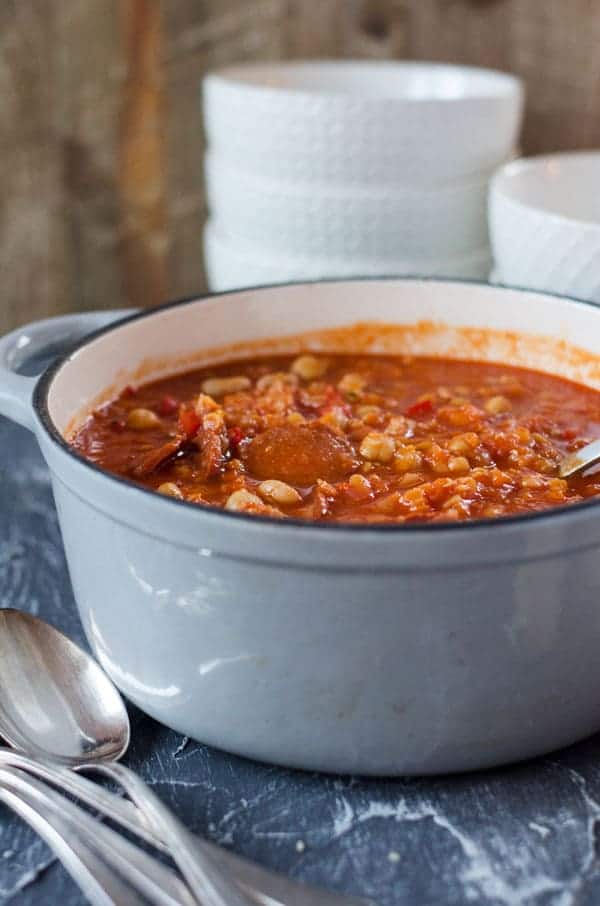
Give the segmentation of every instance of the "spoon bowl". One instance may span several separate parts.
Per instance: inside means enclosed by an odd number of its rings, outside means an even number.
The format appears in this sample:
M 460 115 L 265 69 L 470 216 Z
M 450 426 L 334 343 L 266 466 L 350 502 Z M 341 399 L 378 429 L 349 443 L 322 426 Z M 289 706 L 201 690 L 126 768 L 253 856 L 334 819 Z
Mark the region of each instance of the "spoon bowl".
M 19 750 L 75 767 L 82 762 L 113 761 L 121 757 L 128 748 L 130 736 L 129 718 L 122 698 L 111 681 L 91 657 L 54 627 L 30 614 L 13 609 L 0 609 L 0 733 L 10 745 Z

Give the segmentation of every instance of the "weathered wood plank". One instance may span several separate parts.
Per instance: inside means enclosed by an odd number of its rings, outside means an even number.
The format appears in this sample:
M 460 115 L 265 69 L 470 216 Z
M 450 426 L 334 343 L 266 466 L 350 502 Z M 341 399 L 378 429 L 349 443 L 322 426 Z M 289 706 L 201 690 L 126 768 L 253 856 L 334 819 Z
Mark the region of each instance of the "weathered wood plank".
M 4 332 L 14 325 L 49 312 L 68 308 L 71 303 L 65 256 L 65 239 L 60 213 L 62 198 L 62 171 L 60 151 L 55 140 L 52 112 L 56 86 L 56 59 L 51 48 L 56 22 L 55 9 L 48 4 L 33 5 L 15 0 L 7 0 L 0 8 L 0 149 L 2 164 L 0 175 L 0 276 L 2 291 L 0 299 L 0 331 Z
M 56 32 L 53 43 L 56 72 L 54 82 L 55 94 L 53 114 L 55 151 L 60 157 L 61 176 L 56 188 L 61 196 L 61 215 L 65 246 L 64 264 L 69 293 L 60 305 L 66 309 L 108 308 L 123 301 L 120 253 L 121 213 L 118 186 L 118 136 L 124 75 L 123 45 L 118 14 L 119 0 L 68 0 L 66 2 L 46 4 L 55 10 Z M 35 0 L 19 0 L 24 5 L 35 7 Z
M 169 234 L 167 217 L 166 140 L 165 128 L 166 104 L 163 35 L 163 22 L 159 5 L 155 0 L 121 0 L 121 27 L 124 38 L 126 71 L 119 121 L 118 164 L 118 194 L 121 222 L 121 264 L 125 300 L 136 307 L 148 307 L 166 300 L 168 293 L 168 270 Z

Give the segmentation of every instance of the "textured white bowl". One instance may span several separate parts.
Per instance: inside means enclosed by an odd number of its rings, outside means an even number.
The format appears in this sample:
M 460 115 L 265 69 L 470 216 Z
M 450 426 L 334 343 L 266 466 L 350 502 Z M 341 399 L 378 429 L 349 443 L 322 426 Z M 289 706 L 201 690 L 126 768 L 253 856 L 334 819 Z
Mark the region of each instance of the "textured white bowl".
M 204 258 L 209 287 L 213 291 L 223 291 L 231 289 L 302 280 L 315 280 L 320 278 L 399 275 L 461 277 L 467 279 L 487 279 L 492 263 L 489 249 L 484 247 L 468 255 L 443 259 L 393 258 L 362 259 L 358 257 L 340 258 L 312 256 L 294 257 L 271 251 L 256 243 L 246 242 L 222 233 L 209 221 L 204 229 Z
M 226 158 L 249 169 L 291 180 L 370 183 L 419 182 L 428 185 L 475 174 L 500 165 L 517 142 L 523 110 L 523 87 L 519 79 L 504 73 L 471 67 L 428 63 L 364 61 L 307 61 L 291 63 L 251 64 L 224 68 L 206 76 L 203 86 L 203 111 L 208 144 Z
M 550 155 L 515 161 L 502 168 L 495 176 L 491 187 L 489 216 L 490 228 L 498 282 L 511 285 L 554 292 L 600 303 L 600 152 L 576 152 Z
M 436 258 L 467 254 L 488 244 L 487 201 L 490 173 L 469 180 L 427 189 L 416 187 L 350 187 L 324 184 L 294 183 L 254 175 L 224 163 L 218 155 L 209 153 L 204 159 L 208 203 L 212 219 L 219 230 L 247 240 L 253 240 L 292 256 L 316 255 L 320 256 L 398 257 Z

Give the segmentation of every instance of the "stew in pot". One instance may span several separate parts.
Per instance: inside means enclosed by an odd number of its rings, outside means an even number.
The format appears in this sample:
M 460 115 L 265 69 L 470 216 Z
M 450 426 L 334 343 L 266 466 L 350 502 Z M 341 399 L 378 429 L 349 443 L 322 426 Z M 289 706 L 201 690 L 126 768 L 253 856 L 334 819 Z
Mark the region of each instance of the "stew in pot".
M 510 515 L 567 504 L 600 494 L 600 473 L 560 480 L 557 465 L 561 456 L 600 436 L 600 393 L 562 378 L 510 366 L 438 358 L 367 355 L 319 355 L 308 353 L 293 357 L 278 356 L 249 359 L 186 373 L 125 390 L 118 398 L 94 412 L 72 439 L 72 446 L 85 457 L 113 473 L 175 498 L 214 507 L 281 518 L 368 523 L 400 523 L 465 520 Z

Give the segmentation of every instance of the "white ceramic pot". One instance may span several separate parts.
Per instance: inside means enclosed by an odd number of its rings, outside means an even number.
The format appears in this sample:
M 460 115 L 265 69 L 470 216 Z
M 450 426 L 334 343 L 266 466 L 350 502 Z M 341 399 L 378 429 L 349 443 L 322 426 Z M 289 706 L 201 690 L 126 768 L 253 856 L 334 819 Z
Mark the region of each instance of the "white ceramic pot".
M 50 469 L 73 586 L 85 630 L 98 659 L 129 698 L 160 721 L 202 741 L 255 758 L 305 768 L 369 774 L 416 774 L 479 768 L 535 755 L 576 740 L 600 728 L 600 501 L 594 500 L 549 512 L 461 524 L 384 527 L 294 523 L 205 508 L 158 495 L 111 476 L 72 453 L 62 436 L 110 385 L 115 392 L 144 365 L 148 377 L 189 356 L 199 362 L 224 343 L 280 337 L 279 349 L 295 350 L 294 333 L 369 320 L 408 325 L 426 319 L 430 328 L 401 334 L 412 351 L 474 355 L 527 364 L 599 386 L 600 310 L 582 303 L 481 285 L 428 281 L 377 280 L 292 285 L 188 301 L 141 314 L 90 336 L 37 380 L 14 374 L 22 352 L 105 321 L 107 316 L 77 315 L 23 328 L 0 341 L 0 411 L 34 431 Z M 490 344 L 457 329 L 465 325 L 498 330 Z M 570 345 L 586 351 L 586 355 L 567 356 Z
M 517 160 L 500 169 L 494 178 L 490 194 L 490 228 L 498 281 L 506 284 L 561 293 L 600 304 L 600 151 L 564 153 Z
M 504 73 L 464 66 L 416 62 L 362 61 L 313 61 L 238 65 L 218 70 L 206 76 L 203 86 L 204 123 L 209 146 L 232 163 L 260 173 L 299 182 L 423 185 L 428 186 L 478 174 L 501 164 L 517 143 L 523 108 L 523 87 L 520 80 Z
M 469 180 L 425 188 L 411 186 L 399 187 L 359 187 L 282 181 L 273 179 L 266 174 L 260 177 L 229 165 L 216 155 L 208 153 L 205 158 L 205 178 L 210 215 L 217 228 L 227 233 L 262 244 L 276 252 L 298 256 L 380 258 L 396 256 L 402 259 L 413 257 L 429 260 L 467 254 L 488 245 L 487 200 L 490 172 Z
M 204 230 L 204 259 L 209 287 L 214 291 L 224 291 L 236 288 L 294 281 L 349 277 L 393 275 L 411 275 L 479 279 L 486 279 L 492 266 L 491 251 L 487 246 L 465 254 L 444 258 L 410 256 L 368 257 L 358 255 L 336 256 L 313 255 L 293 256 L 256 242 L 229 235 L 218 230 L 210 220 Z

